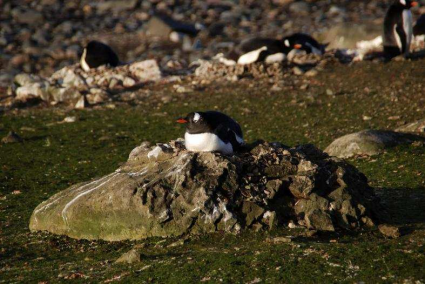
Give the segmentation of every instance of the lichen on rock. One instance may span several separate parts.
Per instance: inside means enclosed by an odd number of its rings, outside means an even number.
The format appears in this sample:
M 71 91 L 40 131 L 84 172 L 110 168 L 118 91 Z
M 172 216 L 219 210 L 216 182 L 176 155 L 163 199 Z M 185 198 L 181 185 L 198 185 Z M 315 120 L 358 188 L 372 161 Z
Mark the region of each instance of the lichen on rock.
M 172 141 L 168 144 L 159 144 L 153 147 L 143 144 L 132 151 L 128 161 L 113 173 L 92 181 L 78 184 L 56 194 L 35 209 L 31 218 L 30 227 L 31 231 L 44 230 L 77 238 L 114 240 L 140 239 L 152 236 L 177 236 L 185 234 L 198 234 L 219 231 L 237 233 L 245 229 L 266 229 L 278 226 L 286 226 L 292 221 L 313 230 L 332 231 L 343 229 L 359 229 L 363 226 L 372 224 L 379 208 L 379 203 L 365 176 L 352 166 L 341 160 L 329 156 L 310 144 L 291 148 L 275 143 L 259 142 L 232 156 L 227 156 L 217 153 L 193 153 L 186 150 L 181 141 Z

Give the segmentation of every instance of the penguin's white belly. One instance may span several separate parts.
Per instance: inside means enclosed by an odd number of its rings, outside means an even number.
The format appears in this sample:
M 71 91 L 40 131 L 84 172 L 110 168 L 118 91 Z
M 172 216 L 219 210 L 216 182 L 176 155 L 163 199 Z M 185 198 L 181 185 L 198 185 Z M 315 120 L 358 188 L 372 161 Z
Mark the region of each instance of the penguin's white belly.
M 410 10 L 404 10 L 403 13 L 402 18 L 403 16 L 403 28 L 405 32 L 406 36 L 406 53 L 409 53 L 410 51 L 410 47 L 412 39 L 413 33 L 413 23 L 412 14 Z
M 256 62 L 259 58 L 261 52 L 267 50 L 267 47 L 265 46 L 259 49 L 255 50 L 254 50 L 240 56 L 237 63 L 241 65 L 251 64 L 252 63 Z
M 277 54 L 273 54 L 266 57 L 265 61 L 268 65 L 269 64 L 277 62 L 282 62 L 285 58 L 285 54 L 283 53 L 275 53 Z
M 185 145 L 187 150 L 197 152 L 206 152 L 217 151 L 221 152 L 225 154 L 233 154 L 233 148 L 230 142 L 229 143 L 225 143 L 216 135 L 212 133 L 191 134 L 187 132 L 185 134 Z

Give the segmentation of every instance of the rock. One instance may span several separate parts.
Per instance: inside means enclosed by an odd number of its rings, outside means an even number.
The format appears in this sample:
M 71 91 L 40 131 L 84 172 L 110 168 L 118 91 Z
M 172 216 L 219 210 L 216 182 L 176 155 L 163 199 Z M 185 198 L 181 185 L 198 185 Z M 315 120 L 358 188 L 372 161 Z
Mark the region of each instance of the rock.
M 277 237 L 273 238 L 268 238 L 267 237 L 266 242 L 274 244 L 289 243 L 293 242 L 291 241 L 293 240 L 289 237 Z
M 393 238 L 397 238 L 401 235 L 398 227 L 394 226 L 386 225 L 387 224 L 382 224 L 378 226 L 379 231 L 385 236 L 388 237 Z
M 26 11 L 23 11 L 18 8 L 17 8 L 12 11 L 12 13 L 14 18 L 16 22 L 23 24 L 34 25 L 43 24 L 44 20 L 43 14 L 34 10 L 34 9 Z
M 382 34 L 382 29 L 381 25 L 377 25 L 372 23 L 368 24 L 355 24 L 351 23 L 342 23 L 334 25 L 329 29 L 318 37 L 319 42 L 329 43 L 328 49 L 356 49 L 359 42 L 364 41 L 368 41 L 372 40 L 376 38 Z
M 25 102 L 26 101 L 32 98 L 39 98 L 45 101 L 49 101 L 49 86 L 47 82 L 37 82 L 39 83 L 34 83 L 27 85 L 19 87 L 16 90 L 16 100 Z
M 141 261 L 141 255 L 139 251 L 140 250 L 134 249 L 131 250 L 121 255 L 115 262 L 116 263 L 126 263 L 130 264 L 133 263 L 137 263 Z
M 123 82 L 123 86 L 126 87 L 132 87 L 136 84 L 135 80 L 129 77 L 126 77 Z M 112 84 L 108 85 L 111 86 L 111 85 Z
M 396 146 L 400 144 L 407 144 L 416 141 L 423 141 L 424 137 L 390 131 L 369 130 L 365 130 L 359 132 L 343 136 L 332 142 L 324 151 L 330 155 L 342 158 L 347 158 L 359 155 L 376 155 L 381 153 L 388 148 Z
M 313 229 L 314 229 L 322 231 L 334 231 L 335 229 L 333 225 L 333 223 L 329 214 L 324 211 L 316 209 L 314 210 L 306 213 L 305 219 L 307 223 L 307 227 Z
M 106 0 L 108 1 L 100 2 L 95 2 L 95 6 L 97 9 L 99 13 L 104 13 L 108 11 L 110 11 L 114 13 L 116 13 L 127 10 L 131 10 L 131 9 L 135 8 L 138 1 L 136 0 Z
M 3 137 L 1 141 L 3 143 L 8 144 L 6 143 L 11 143 L 22 142 L 23 140 L 19 135 L 12 131 L 10 131 L 7 136 Z
M 415 133 L 424 133 L 425 131 L 425 119 L 422 119 L 402 126 L 398 128 L 395 130 L 396 132 Z
M 75 106 L 75 109 L 84 109 L 88 107 L 89 106 L 89 102 L 87 100 L 86 96 L 82 95 L 78 101 L 77 102 Z
M 310 5 L 307 3 L 303 1 L 299 1 L 297 2 L 291 3 L 289 6 L 289 10 L 294 13 L 303 14 L 308 14 L 310 11 Z
M 195 36 L 198 34 L 199 30 L 195 25 L 190 24 L 181 22 L 173 19 L 173 18 L 163 15 L 159 16 L 159 15 L 151 18 L 147 23 L 144 28 L 147 35 L 152 36 L 169 39 L 175 42 L 180 42 L 184 35 Z
M 157 60 L 147 60 L 143 61 L 134 63 L 129 66 L 129 69 L 133 76 L 133 78 L 137 78 L 138 81 L 142 82 L 153 81 L 157 81 L 161 79 L 162 77 L 162 73 L 156 61 Z
M 242 229 L 257 230 L 287 225 L 294 221 L 313 230 L 329 231 L 347 228 L 347 220 L 353 230 L 362 228 L 364 220 L 377 218 L 380 209 L 378 201 L 364 176 L 353 167 L 338 159 L 329 157 L 312 145 L 299 146 L 295 148 L 287 148 L 278 143 L 258 143 L 248 147 L 245 151 L 230 157 L 215 153 L 194 153 L 186 151 L 182 140 L 150 147 L 145 143 L 132 151 L 127 162 L 114 172 L 88 182 L 80 183 L 58 193 L 39 205 L 33 212 L 30 222 L 31 231 L 47 230 L 53 233 L 77 238 L 110 240 L 139 239 L 155 236 L 165 237 L 205 233 L 220 231 L 237 234 Z

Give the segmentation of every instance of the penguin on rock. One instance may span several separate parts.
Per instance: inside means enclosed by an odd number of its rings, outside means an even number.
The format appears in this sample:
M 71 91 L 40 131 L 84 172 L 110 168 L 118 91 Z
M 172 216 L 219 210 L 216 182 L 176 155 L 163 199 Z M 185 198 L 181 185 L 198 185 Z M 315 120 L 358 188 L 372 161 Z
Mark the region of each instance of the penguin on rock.
M 112 48 L 105 44 L 97 41 L 90 41 L 84 49 L 80 60 L 80 64 L 83 70 L 87 72 L 92 68 L 96 68 L 103 65 L 107 65 L 115 67 L 119 64 L 119 59 L 116 53 L 112 49 Z
M 185 141 L 185 145 L 187 150 L 195 152 L 211 152 L 216 151 L 228 155 L 230 155 L 244 145 L 244 141 L 241 127 L 237 122 L 230 117 L 220 112 L 214 111 L 207 111 L 205 112 L 194 112 L 190 113 L 185 117 L 177 119 L 177 122 L 181 124 L 186 124 Z
M 413 25 L 412 14 L 410 9 L 418 5 L 418 2 L 409 0 L 395 0 L 388 10 L 384 20 L 384 28 L 383 43 L 385 56 L 390 59 L 399 55 L 408 55 L 410 51 L 410 47 L 413 35 Z

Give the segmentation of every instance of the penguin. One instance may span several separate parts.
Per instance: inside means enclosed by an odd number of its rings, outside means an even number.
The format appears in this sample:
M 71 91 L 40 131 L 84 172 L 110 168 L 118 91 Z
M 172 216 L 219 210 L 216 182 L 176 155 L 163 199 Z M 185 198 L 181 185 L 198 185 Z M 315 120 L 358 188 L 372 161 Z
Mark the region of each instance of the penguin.
M 418 2 L 409 0 L 395 0 L 388 10 L 384 20 L 384 32 L 383 39 L 384 53 L 387 58 L 392 58 L 402 54 L 407 55 L 409 54 L 413 33 L 413 25 L 412 14 L 410 9 L 418 5 Z
M 422 14 L 417 20 L 415 26 L 413 28 L 413 35 L 416 36 L 425 35 L 425 14 Z
M 220 112 L 214 111 L 207 111 L 205 112 L 194 112 L 190 113 L 185 117 L 180 118 L 175 122 L 182 124 L 186 124 L 185 141 L 185 145 L 187 150 L 195 152 L 210 152 L 217 151 L 226 155 L 230 155 L 244 145 L 244 141 L 241 127 L 237 122 L 230 117 Z
M 107 45 L 97 41 L 90 41 L 84 49 L 80 61 L 81 66 L 84 71 L 88 72 L 92 68 L 96 68 L 102 65 L 109 65 L 115 68 L 119 63 L 119 59 L 115 52 Z
M 319 55 L 324 55 L 327 44 L 323 45 L 318 43 L 319 42 L 309 35 L 308 34 L 300 33 L 295 33 L 291 35 L 284 38 L 283 39 L 284 44 L 287 48 L 294 49 L 298 49 L 306 51 L 309 55 L 311 53 Z
M 245 65 L 257 62 L 264 62 L 269 63 L 280 62 L 285 59 L 287 54 L 291 49 L 283 44 L 285 43 L 281 40 L 269 38 L 257 38 L 250 38 L 243 41 L 230 52 L 227 58 L 221 58 L 220 61 L 227 65 L 233 65 L 237 64 L 241 65 Z

